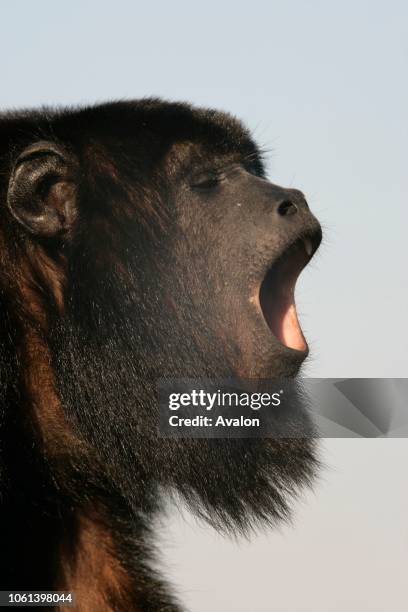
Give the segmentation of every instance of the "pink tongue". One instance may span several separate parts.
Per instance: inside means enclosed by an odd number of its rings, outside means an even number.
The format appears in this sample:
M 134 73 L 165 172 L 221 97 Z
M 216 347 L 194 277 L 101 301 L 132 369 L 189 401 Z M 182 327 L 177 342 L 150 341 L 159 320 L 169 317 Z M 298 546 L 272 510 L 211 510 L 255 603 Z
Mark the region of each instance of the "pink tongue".
M 296 308 L 294 302 L 289 302 L 285 310 L 282 314 L 280 334 L 281 336 L 279 339 L 288 347 L 298 350 L 303 350 L 306 348 L 306 344 L 298 322 Z

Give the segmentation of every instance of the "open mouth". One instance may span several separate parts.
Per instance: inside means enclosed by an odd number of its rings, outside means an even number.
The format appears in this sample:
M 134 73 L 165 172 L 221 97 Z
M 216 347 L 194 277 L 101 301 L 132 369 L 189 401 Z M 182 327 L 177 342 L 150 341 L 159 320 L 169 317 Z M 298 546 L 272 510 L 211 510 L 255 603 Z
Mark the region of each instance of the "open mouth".
M 259 301 L 264 318 L 269 328 L 280 343 L 287 347 L 305 353 L 309 350 L 298 320 L 294 295 L 296 282 L 301 272 L 313 256 L 321 241 L 321 233 L 320 229 L 314 232 L 302 235 L 287 247 L 273 263 L 267 272 L 261 284 L 259 292 Z

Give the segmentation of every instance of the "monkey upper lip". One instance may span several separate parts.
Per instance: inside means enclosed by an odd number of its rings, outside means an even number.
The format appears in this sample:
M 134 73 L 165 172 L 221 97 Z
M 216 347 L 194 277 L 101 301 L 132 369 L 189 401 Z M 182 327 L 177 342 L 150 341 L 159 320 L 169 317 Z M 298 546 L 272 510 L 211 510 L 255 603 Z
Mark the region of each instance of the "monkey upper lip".
M 259 304 L 264 318 L 269 328 L 280 343 L 288 348 L 299 352 L 307 356 L 308 347 L 298 321 L 294 296 L 295 284 L 301 272 L 313 256 L 320 244 L 322 235 L 320 225 L 315 228 L 299 235 L 278 255 L 268 269 L 261 283 L 259 290 Z

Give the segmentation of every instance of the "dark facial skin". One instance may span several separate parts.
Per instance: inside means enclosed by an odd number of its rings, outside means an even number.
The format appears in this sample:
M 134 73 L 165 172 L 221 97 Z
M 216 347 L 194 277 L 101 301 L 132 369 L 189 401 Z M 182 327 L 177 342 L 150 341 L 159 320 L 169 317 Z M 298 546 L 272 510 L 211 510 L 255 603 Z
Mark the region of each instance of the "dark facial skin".
M 215 171 L 211 168 L 205 172 L 191 173 L 181 185 L 176 196 L 176 204 L 180 217 L 179 225 L 184 244 L 177 243 L 179 260 L 185 260 L 187 251 L 196 264 L 190 276 L 188 267 L 183 276 L 183 281 L 193 287 L 197 298 L 195 309 L 202 314 L 202 319 L 217 338 L 225 338 L 225 346 L 235 348 L 235 372 L 242 377 L 268 378 L 295 375 L 308 352 L 307 345 L 301 351 L 289 348 L 277 340 L 267 325 L 259 303 L 260 286 L 268 270 L 290 244 L 301 236 L 309 236 L 313 242 L 313 251 L 317 248 L 321 236 L 319 224 L 310 211 L 302 193 L 294 189 L 284 189 L 249 171 L 235 160 L 218 160 Z
M 68 590 L 78 558 L 93 558 L 89 551 L 80 556 L 85 531 L 99 527 L 107 540 L 109 576 L 115 576 L 115 605 L 103 607 L 98 598 L 107 586 L 95 587 L 93 605 L 102 610 L 180 610 L 149 566 L 149 519 L 160 505 L 159 489 L 181 494 L 193 510 L 219 529 L 244 532 L 254 525 L 288 519 L 293 496 L 313 479 L 317 465 L 314 442 L 309 438 L 254 440 L 168 440 L 157 437 L 156 381 L 164 377 L 293 377 L 309 351 L 300 332 L 283 313 L 289 312 L 295 279 L 320 244 L 321 231 L 301 192 L 276 186 L 265 179 L 261 155 L 245 127 L 228 115 L 155 100 L 146 100 L 65 112 L 6 115 L 0 119 L 2 213 L 0 220 L 1 385 L 0 390 L 4 523 L 11 527 L 1 536 L 7 554 L 2 573 L 9 587 L 25 577 L 24 587 L 50 588 L 58 583 Z M 45 534 L 56 545 L 40 559 L 32 557 L 31 533 Z M 291 418 L 296 432 L 311 431 L 300 402 Z M 76 580 L 86 586 L 96 569 L 86 565 Z

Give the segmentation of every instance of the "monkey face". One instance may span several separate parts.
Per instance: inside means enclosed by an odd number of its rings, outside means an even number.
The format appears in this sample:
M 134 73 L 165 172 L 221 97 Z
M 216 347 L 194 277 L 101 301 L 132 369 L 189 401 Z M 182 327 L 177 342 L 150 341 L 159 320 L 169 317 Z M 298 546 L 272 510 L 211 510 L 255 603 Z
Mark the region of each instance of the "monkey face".
M 299 275 L 315 253 L 321 241 L 320 225 L 312 214 L 302 193 L 294 189 L 285 189 L 271 183 L 235 160 L 219 158 L 215 160 L 195 161 L 178 191 L 176 199 L 180 227 L 179 239 L 175 245 L 179 270 L 182 261 L 188 262 L 180 282 L 185 284 L 183 293 L 194 292 L 194 306 L 207 330 L 212 329 L 215 336 L 236 347 L 235 372 L 244 377 L 292 376 L 296 373 L 308 353 L 308 347 L 298 322 L 294 297 L 295 284 Z

